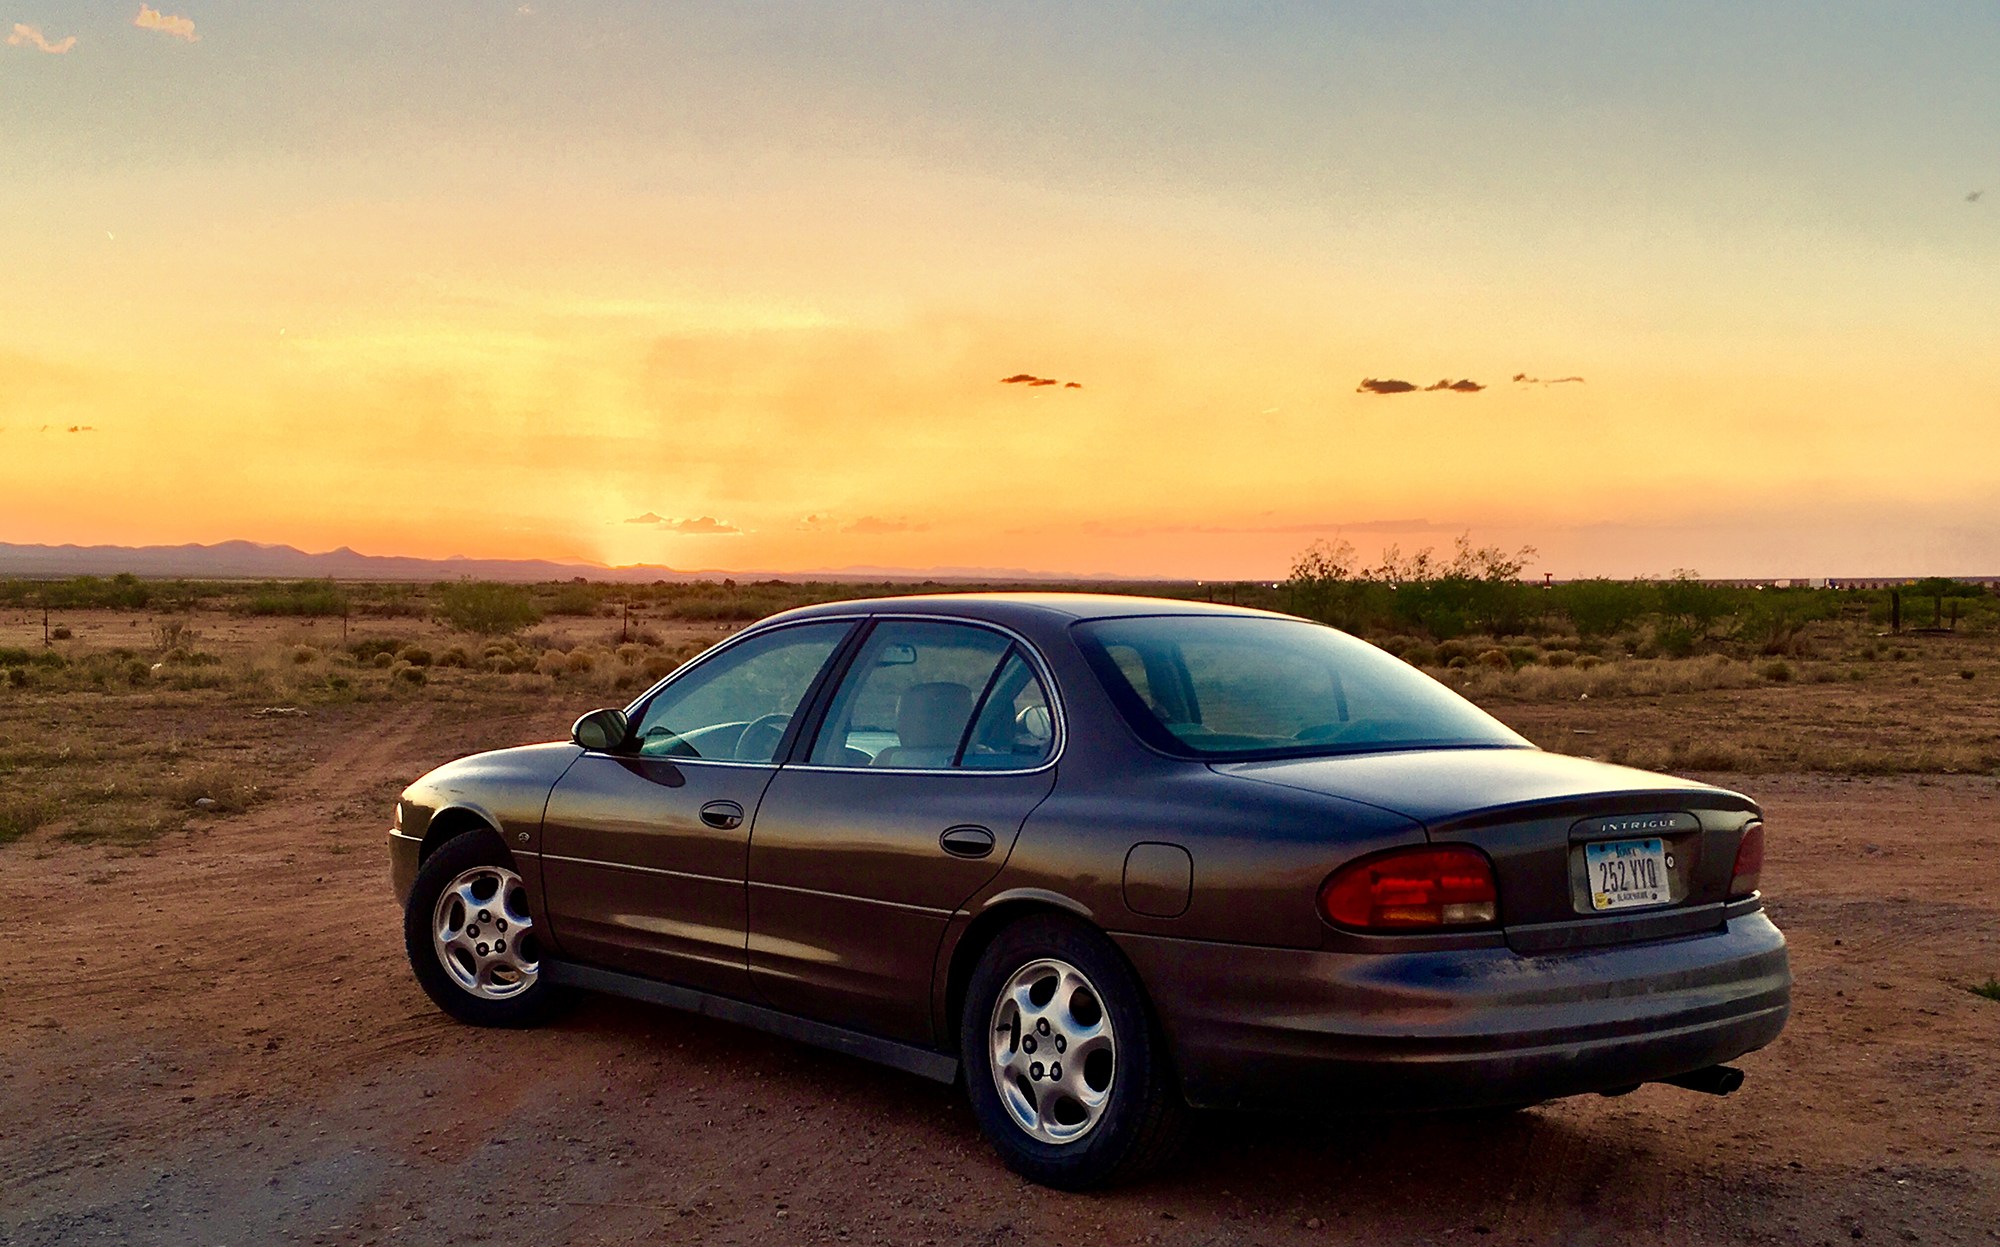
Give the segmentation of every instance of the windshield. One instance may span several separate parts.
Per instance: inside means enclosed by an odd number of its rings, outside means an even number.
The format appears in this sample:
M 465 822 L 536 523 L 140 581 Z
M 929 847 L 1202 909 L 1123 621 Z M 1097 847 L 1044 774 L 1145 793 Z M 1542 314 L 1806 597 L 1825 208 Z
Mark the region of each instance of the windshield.
M 1169 752 L 1206 757 L 1241 758 L 1423 747 L 1525 747 L 1529 742 L 1443 685 L 1377 648 L 1331 628 L 1296 620 L 1219 616 L 1158 616 L 1085 622 L 1075 627 L 1083 650 L 1115 702 L 1143 739 Z

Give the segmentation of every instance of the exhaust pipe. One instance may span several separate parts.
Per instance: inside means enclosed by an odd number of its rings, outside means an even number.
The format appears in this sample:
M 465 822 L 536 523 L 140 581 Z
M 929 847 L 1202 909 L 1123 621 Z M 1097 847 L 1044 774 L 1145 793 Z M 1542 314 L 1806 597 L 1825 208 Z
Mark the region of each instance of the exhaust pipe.
M 1660 1080 L 1665 1083 L 1693 1091 L 1718 1096 L 1727 1096 L 1740 1088 L 1744 1081 L 1744 1074 L 1738 1069 L 1723 1065 L 1715 1065 Z

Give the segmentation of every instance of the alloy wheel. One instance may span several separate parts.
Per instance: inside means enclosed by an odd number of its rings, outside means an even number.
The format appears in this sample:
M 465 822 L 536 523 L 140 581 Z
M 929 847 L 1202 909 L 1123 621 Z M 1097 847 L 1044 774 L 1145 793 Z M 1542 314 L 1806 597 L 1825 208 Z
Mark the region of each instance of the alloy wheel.
M 460 872 L 440 893 L 434 909 L 432 928 L 434 950 L 449 978 L 464 991 L 480 999 L 503 1000 L 520 995 L 534 986 L 539 974 L 539 951 L 520 876 L 501 866 L 479 865 Z
M 1083 973 L 1067 962 L 1046 958 L 1033 961 L 1014 972 L 998 994 L 992 1014 L 989 1053 L 991 1073 L 1002 1104 L 1017 1126 L 1037 1140 L 1056 1145 L 1074 1143 L 1098 1124 L 1110 1102 L 1117 1061 L 1116 1036 L 1098 990 Z

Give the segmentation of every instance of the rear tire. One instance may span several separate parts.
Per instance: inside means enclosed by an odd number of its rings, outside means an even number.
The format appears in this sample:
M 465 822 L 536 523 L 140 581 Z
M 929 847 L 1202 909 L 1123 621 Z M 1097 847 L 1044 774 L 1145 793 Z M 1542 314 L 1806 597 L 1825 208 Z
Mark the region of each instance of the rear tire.
M 436 849 L 420 866 L 404 910 L 406 952 L 418 983 L 442 1010 L 462 1022 L 487 1027 L 524 1027 L 538 1024 L 550 1015 L 559 994 L 539 973 L 543 950 L 510 854 L 491 831 L 479 830 L 460 834 Z
M 1010 1168 L 1037 1183 L 1065 1190 L 1083 1190 L 1130 1180 L 1167 1161 L 1181 1140 L 1186 1111 L 1161 1032 L 1153 1018 L 1136 974 L 1108 938 L 1079 921 L 1051 914 L 1028 917 L 1003 930 L 983 952 L 968 985 L 960 1021 L 960 1049 L 968 1099 L 982 1131 Z

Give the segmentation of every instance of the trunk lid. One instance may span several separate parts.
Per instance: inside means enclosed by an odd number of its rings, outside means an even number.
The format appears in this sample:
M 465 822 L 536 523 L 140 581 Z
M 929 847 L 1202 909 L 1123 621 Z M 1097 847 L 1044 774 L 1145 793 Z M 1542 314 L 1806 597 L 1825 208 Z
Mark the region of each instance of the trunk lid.
M 1358 800 L 1405 815 L 1422 824 L 1431 842 L 1472 844 L 1485 852 L 1493 863 L 1507 940 L 1519 952 L 1539 952 L 1685 934 L 1721 925 L 1737 845 L 1745 828 L 1761 816 L 1754 802 L 1740 794 L 1706 784 L 1532 749 L 1458 749 L 1394 752 L 1215 765 L 1219 773 Z M 1665 891 L 1666 899 L 1598 909 L 1591 857 L 1615 858 L 1619 851 L 1588 846 L 1625 845 L 1624 853 L 1651 863 L 1638 878 Z

